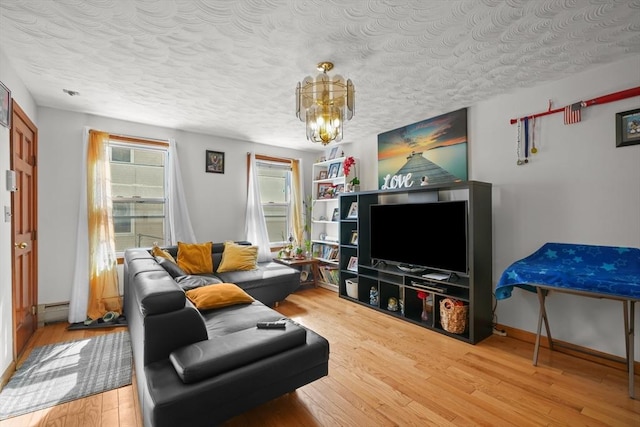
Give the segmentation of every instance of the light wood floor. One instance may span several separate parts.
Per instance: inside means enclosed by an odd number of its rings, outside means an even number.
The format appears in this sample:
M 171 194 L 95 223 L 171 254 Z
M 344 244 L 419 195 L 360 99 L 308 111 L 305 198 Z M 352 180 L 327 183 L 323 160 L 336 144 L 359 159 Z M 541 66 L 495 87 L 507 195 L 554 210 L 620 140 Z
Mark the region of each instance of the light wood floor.
M 557 352 L 541 349 L 538 366 L 531 366 L 532 344 L 509 337 L 493 336 L 473 346 L 338 298 L 334 292 L 319 288 L 300 291 L 288 297 L 276 310 L 328 338 L 331 348 L 329 375 L 289 394 L 274 400 L 227 422 L 224 426 L 462 426 L 640 426 L 640 400 L 629 399 L 627 375 L 624 369 L 607 366 Z M 0 427 L 17 426 L 142 426 L 134 385 L 1 422 Z M 64 323 L 39 329 L 30 346 L 87 337 L 101 332 L 90 331 L 68 332 Z M 640 397 L 640 376 L 636 374 L 636 395 Z

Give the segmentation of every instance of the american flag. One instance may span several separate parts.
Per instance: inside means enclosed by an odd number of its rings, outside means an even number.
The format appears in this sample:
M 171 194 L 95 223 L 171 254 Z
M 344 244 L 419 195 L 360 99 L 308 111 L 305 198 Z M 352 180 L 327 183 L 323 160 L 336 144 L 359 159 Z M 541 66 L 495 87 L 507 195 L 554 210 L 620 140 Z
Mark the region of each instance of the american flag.
M 582 102 L 578 102 L 571 105 L 566 106 L 564 110 L 564 125 L 580 122 L 581 120 L 581 116 Z

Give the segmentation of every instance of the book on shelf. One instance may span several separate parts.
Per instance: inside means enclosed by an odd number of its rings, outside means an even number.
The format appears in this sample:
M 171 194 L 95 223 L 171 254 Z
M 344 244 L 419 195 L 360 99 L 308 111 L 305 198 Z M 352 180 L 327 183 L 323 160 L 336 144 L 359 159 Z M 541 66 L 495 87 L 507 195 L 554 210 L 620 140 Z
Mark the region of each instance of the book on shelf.
M 339 252 L 338 247 L 331 245 L 319 244 L 315 244 L 313 250 L 314 256 L 320 258 L 332 261 L 337 261 Z
M 334 285 L 338 285 L 339 281 L 339 269 L 335 266 L 324 265 L 318 267 L 318 269 L 321 281 Z

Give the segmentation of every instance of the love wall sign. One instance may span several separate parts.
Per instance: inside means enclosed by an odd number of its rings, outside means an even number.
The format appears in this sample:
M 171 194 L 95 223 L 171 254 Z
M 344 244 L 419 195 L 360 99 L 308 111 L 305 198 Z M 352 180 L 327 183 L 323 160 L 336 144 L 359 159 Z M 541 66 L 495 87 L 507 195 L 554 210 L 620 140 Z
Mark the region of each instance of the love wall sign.
M 394 175 L 392 176 L 388 174 L 384 177 L 384 182 L 379 189 L 388 189 L 407 188 L 412 187 L 414 183 L 412 180 L 412 175 L 413 174 L 409 173 L 405 175 Z

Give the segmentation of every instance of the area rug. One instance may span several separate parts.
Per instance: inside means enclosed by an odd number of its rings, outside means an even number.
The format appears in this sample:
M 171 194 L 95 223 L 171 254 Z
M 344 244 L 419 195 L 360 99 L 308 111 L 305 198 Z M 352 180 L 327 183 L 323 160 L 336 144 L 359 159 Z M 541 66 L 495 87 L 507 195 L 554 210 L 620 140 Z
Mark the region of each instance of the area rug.
M 132 372 L 132 361 L 129 331 L 120 331 L 91 338 L 48 345 L 34 348 L 0 393 L 0 420 L 2 420 L 60 404 L 131 384 Z

